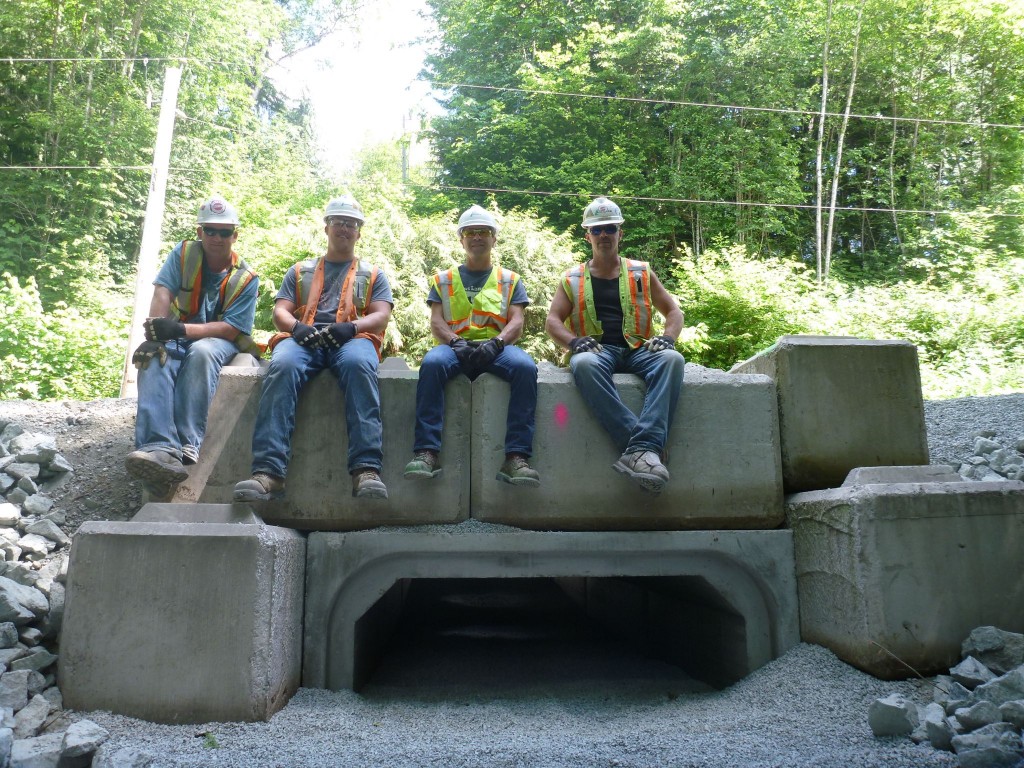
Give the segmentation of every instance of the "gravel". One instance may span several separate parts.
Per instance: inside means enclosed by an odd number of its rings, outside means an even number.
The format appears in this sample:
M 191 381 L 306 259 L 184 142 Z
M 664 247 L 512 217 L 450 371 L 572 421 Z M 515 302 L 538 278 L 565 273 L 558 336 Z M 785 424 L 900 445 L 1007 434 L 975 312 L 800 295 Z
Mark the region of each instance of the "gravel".
M 872 700 L 896 692 L 925 705 L 933 693 L 927 681 L 882 682 L 845 664 L 824 648 L 804 643 L 725 690 L 711 692 L 674 668 L 642 657 L 608 639 L 577 638 L 572 642 L 541 643 L 543 654 L 517 652 L 511 640 L 480 659 L 451 642 L 447 652 L 411 636 L 399 640 L 370 684 L 359 693 L 301 689 L 286 707 L 266 723 L 217 723 L 187 726 L 158 725 L 103 712 L 82 713 L 111 732 L 106 754 L 129 748 L 150 754 L 160 766 L 446 766 L 585 766 L 766 767 L 956 766 L 957 757 L 903 737 L 873 738 L 867 723 L 867 709 Z M 75 467 L 77 479 L 54 497 L 68 512 L 69 532 L 88 519 L 126 520 L 138 507 L 140 495 L 124 474 L 122 458 L 131 449 L 134 401 L 103 400 L 89 403 L 40 403 L 0 402 L 0 420 L 56 435 L 59 448 Z M 931 461 L 956 466 L 970 454 L 977 431 L 991 430 L 1002 443 L 1012 445 L 1024 438 L 1024 394 L 925 402 Z

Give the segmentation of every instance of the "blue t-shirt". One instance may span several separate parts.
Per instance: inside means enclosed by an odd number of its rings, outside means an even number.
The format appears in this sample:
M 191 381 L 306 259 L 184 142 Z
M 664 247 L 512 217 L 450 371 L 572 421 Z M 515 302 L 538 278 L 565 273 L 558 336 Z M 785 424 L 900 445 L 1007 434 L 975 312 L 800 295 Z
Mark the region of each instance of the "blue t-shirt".
M 321 293 L 314 322 L 314 327 L 322 327 L 336 322 L 341 290 L 350 267 L 354 260 L 343 262 L 332 262 L 324 259 L 324 286 Z M 378 269 L 377 276 L 372 288 L 371 302 L 382 301 L 394 305 L 390 284 L 383 270 Z M 297 304 L 295 264 L 286 273 L 275 299 L 284 299 Z
M 472 271 L 465 265 L 458 265 L 459 274 L 468 298 L 471 303 L 486 283 L 494 267 L 480 271 Z M 524 282 L 521 277 L 513 288 L 513 293 L 510 304 L 525 306 L 530 303 L 525 289 Z M 427 300 L 428 304 L 435 303 L 440 303 L 441 299 L 433 282 L 432 281 Z
M 221 310 L 220 303 L 220 286 L 229 271 L 217 272 L 210 269 L 204 257 L 201 278 L 202 290 L 196 315 L 187 321 L 191 323 L 206 323 L 216 321 Z M 254 278 L 246 286 L 220 319 L 242 332 L 247 334 L 252 333 L 258 289 L 258 278 Z M 181 255 L 182 245 L 180 241 L 172 250 L 157 275 L 154 284 L 167 288 L 176 297 L 181 287 L 182 280 L 181 269 Z

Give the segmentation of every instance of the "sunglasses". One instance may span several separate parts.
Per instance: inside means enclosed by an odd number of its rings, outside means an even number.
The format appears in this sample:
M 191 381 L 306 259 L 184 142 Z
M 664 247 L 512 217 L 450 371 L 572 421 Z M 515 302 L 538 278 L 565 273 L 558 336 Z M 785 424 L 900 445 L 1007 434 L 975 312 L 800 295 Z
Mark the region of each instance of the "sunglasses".
M 330 217 L 327 222 L 328 226 L 341 227 L 352 230 L 360 230 L 360 224 L 356 220 L 344 218 Z
M 488 228 L 467 228 L 462 230 L 462 237 L 488 237 L 493 235 L 492 230 Z
M 224 228 L 217 228 L 203 225 L 202 230 L 205 235 L 209 237 L 218 237 L 226 239 L 231 237 L 235 231 L 234 229 Z
M 606 234 L 613 235 L 620 231 L 619 225 L 615 224 L 609 224 L 601 226 L 594 226 L 589 228 L 589 232 L 595 235 Z

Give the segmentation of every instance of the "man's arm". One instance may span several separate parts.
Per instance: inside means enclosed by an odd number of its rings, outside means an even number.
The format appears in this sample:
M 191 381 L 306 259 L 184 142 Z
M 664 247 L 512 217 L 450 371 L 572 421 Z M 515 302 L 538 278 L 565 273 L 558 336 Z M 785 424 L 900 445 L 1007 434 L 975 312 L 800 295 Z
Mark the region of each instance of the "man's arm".
M 559 284 L 554 295 L 545 324 L 545 328 L 550 337 L 557 343 L 564 347 L 568 348 L 574 337 L 572 333 L 565 325 L 565 321 L 569 316 L 572 310 L 572 303 L 565 291 L 563 285 Z
M 275 302 L 272 319 L 276 329 L 280 331 L 291 333 L 299 321 L 295 318 L 294 313 L 297 306 L 295 302 L 285 299 L 278 298 Z
M 684 316 L 675 299 L 664 287 L 655 273 L 651 270 L 650 274 L 651 282 L 651 296 L 655 309 L 665 317 L 665 327 L 664 334 L 678 340 L 683 327 Z
M 431 319 L 430 324 L 431 332 L 434 337 L 439 343 L 447 345 L 454 339 L 459 337 L 450 328 L 443 315 L 443 309 L 440 302 L 430 302 L 431 314 Z
M 383 334 L 389 321 L 392 311 L 392 304 L 386 301 L 371 301 L 367 308 L 366 314 L 354 321 L 357 333 L 368 333 L 378 335 Z
M 525 321 L 525 305 L 519 304 L 512 304 L 509 308 L 509 312 L 508 321 L 505 327 L 497 336 L 505 344 L 515 344 L 521 337 Z

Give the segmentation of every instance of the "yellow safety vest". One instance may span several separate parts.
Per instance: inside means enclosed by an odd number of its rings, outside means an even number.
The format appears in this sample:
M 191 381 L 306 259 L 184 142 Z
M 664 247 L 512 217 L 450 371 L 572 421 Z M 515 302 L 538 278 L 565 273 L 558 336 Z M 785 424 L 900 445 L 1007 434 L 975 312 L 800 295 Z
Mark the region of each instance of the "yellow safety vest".
M 623 317 L 622 333 L 628 345 L 635 349 L 652 336 L 652 305 L 650 287 L 650 269 L 646 262 L 620 258 L 619 293 Z M 590 271 L 584 263 L 568 270 L 564 275 L 562 285 L 573 306 L 567 321 L 575 336 L 593 336 L 599 339 L 603 334 L 603 330 L 597 318 L 594 302 Z
M 357 259 L 349 269 L 341 287 L 336 322 L 351 322 L 366 314 L 372 299 L 373 287 L 379 271 L 377 267 Z M 296 279 L 296 307 L 292 315 L 300 322 L 312 326 L 323 289 L 323 257 L 298 261 L 294 267 Z M 355 338 L 366 338 L 372 341 L 380 359 L 383 342 L 383 335 L 359 332 Z M 291 336 L 290 332 L 278 332 L 270 341 L 271 350 L 283 339 Z
M 520 277 L 515 272 L 495 266 L 484 285 L 470 303 L 458 269 L 454 268 L 436 273 L 433 278 L 434 284 L 441 301 L 442 314 L 450 329 L 459 336 L 471 340 L 486 340 L 496 336 L 507 326 L 511 299 Z
M 200 241 L 185 241 L 181 242 L 181 283 L 177 294 L 172 303 L 172 307 L 181 321 L 187 322 L 197 316 L 203 291 L 202 281 L 204 254 Z M 219 311 L 214 320 L 222 320 L 224 313 L 238 298 L 250 282 L 258 276 L 232 249 L 230 267 L 220 286 L 220 294 Z M 240 331 L 233 342 L 239 350 L 260 357 L 267 347 L 255 343 L 250 335 Z

